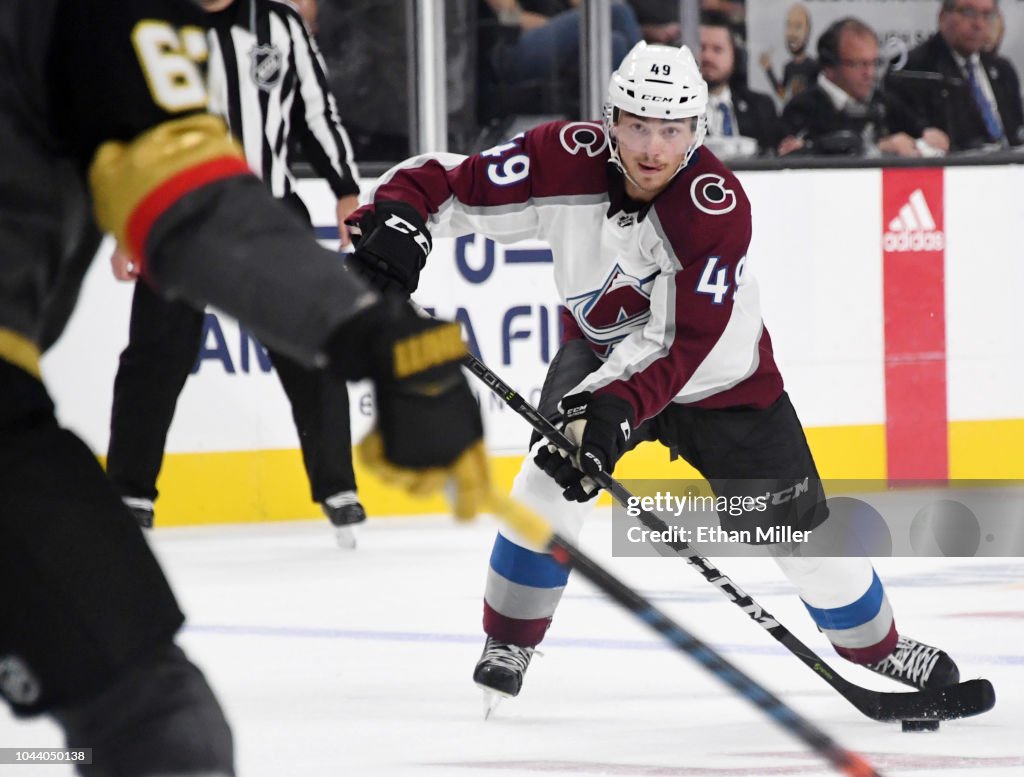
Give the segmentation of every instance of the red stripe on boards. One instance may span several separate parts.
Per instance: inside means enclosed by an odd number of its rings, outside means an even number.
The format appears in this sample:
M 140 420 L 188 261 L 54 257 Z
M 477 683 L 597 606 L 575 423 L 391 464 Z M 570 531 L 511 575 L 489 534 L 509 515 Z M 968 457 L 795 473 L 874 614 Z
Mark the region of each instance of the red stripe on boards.
M 883 257 L 887 471 L 888 480 L 945 480 L 948 476 L 948 449 L 944 272 L 945 250 L 943 172 L 941 168 L 918 169 L 883 169 Z

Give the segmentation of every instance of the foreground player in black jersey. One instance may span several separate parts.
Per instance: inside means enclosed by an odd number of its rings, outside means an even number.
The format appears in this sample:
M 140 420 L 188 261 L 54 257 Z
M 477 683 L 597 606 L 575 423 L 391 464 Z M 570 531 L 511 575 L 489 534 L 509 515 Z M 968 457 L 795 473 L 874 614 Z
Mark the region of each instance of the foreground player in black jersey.
M 409 470 L 411 489 L 443 472 L 456 483 L 456 514 L 471 516 L 486 485 L 479 412 L 457 364 L 464 351 L 457 326 L 419 319 L 403 307 L 392 308 L 354 277 L 264 190 L 220 121 L 205 113 L 207 95 L 199 65 L 206 55 L 202 13 L 186 0 L 6 0 L 0 4 L 0 375 L 0 692 L 18 715 L 49 713 L 64 729 L 69 747 L 92 747 L 96 764 L 80 768 L 88 775 L 232 775 L 231 734 L 206 680 L 172 641 L 183 619 L 173 594 L 131 515 L 84 443 L 56 423 L 52 403 L 40 379 L 39 356 L 60 334 L 74 305 L 82 277 L 104 231 L 112 232 L 140 266 L 142 278 L 165 295 L 197 305 L 213 303 L 251 327 L 268 344 L 307 364 L 326 364 L 344 378 L 372 377 L 377 385 L 381 440 L 386 459 Z

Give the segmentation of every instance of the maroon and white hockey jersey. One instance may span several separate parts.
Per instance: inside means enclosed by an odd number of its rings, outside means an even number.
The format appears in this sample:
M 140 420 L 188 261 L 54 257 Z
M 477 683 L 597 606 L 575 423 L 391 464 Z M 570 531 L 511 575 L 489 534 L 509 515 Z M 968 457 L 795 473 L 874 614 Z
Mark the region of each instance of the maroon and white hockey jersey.
M 751 234 L 750 205 L 736 177 L 705 147 L 649 206 L 626 198 L 621 173 L 610 163 L 606 137 L 599 123 L 552 121 L 502 144 L 469 158 L 451 154 L 424 155 L 408 160 L 387 173 L 372 194 L 372 201 L 403 200 L 418 209 L 434 236 L 456 236 L 476 232 L 503 243 L 539 238 L 550 244 L 567 337 L 585 337 L 604 362 L 574 390 L 613 394 L 633 404 L 636 424 L 655 415 L 671 401 L 711 408 L 742 406 L 767 407 L 781 394 L 782 380 L 774 361 L 770 339 L 762 321 L 757 286 L 744 264 Z

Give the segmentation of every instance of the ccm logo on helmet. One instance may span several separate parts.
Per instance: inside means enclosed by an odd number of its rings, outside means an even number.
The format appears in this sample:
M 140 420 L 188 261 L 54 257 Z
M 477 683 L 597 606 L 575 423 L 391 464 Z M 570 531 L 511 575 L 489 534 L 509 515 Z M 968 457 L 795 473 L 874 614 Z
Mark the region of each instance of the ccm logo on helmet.
M 675 98 L 671 97 L 643 94 L 640 99 L 643 101 L 662 102 L 671 102 Z
M 690 189 L 691 198 L 697 208 L 701 211 L 710 215 L 722 215 L 730 212 L 736 208 L 737 198 L 734 191 L 725 187 L 724 177 L 711 173 L 698 176 L 692 183 Z

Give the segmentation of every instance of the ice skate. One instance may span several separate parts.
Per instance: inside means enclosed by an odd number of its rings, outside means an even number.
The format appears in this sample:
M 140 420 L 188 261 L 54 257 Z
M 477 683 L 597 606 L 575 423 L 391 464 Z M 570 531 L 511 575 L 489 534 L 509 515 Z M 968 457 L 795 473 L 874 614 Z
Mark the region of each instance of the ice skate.
M 488 637 L 482 654 L 474 670 L 473 681 L 484 691 L 485 719 L 495 710 L 502 699 L 516 697 L 520 691 L 525 673 L 535 651 L 533 647 L 522 647 L 507 643 Z
M 942 650 L 901 635 L 893 653 L 880 662 L 866 665 L 870 670 L 918 689 L 938 688 L 957 684 L 959 680 L 959 670 L 954 661 Z
M 325 500 L 321 505 L 324 512 L 335 529 L 335 535 L 338 546 L 344 549 L 354 549 L 357 543 L 354 526 L 366 521 L 367 516 L 354 491 L 348 491 L 335 494 Z
M 123 496 L 122 501 L 130 511 L 138 524 L 142 528 L 149 529 L 153 527 L 154 521 L 154 504 L 152 500 L 146 498 Z

